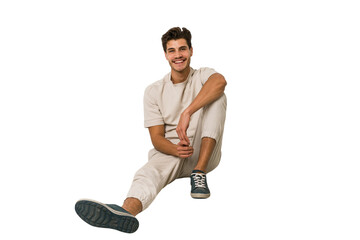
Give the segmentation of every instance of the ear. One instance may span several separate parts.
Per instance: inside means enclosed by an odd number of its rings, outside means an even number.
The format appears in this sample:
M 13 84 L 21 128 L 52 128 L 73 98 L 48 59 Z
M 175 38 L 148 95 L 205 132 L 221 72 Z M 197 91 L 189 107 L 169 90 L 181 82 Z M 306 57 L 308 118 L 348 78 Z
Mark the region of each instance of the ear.
M 194 55 L 193 54 L 193 48 L 191 46 L 190 51 L 190 56 Z
M 166 60 L 168 60 L 167 54 L 166 50 L 164 53 Z

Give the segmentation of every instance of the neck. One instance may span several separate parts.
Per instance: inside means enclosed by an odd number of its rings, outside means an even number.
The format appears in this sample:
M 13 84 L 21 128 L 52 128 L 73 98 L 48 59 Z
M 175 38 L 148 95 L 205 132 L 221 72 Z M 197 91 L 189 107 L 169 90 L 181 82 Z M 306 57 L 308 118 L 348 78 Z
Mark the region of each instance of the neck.
M 190 72 L 190 67 L 187 68 L 180 72 L 178 71 L 176 71 L 172 69 L 171 74 L 171 79 L 174 84 L 180 83 L 186 81 L 187 78 Z

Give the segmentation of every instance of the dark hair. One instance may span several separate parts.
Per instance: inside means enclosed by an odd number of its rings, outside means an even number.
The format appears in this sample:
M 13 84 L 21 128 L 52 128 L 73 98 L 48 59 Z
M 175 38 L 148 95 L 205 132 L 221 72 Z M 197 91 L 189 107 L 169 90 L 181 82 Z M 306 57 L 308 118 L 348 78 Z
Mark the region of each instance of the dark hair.
M 165 52 L 166 52 L 167 42 L 171 40 L 175 40 L 183 38 L 184 39 L 185 39 L 190 50 L 191 46 L 192 48 L 191 41 L 191 32 L 187 29 L 184 26 L 182 29 L 179 27 L 174 27 L 167 31 L 161 38 L 164 51 Z

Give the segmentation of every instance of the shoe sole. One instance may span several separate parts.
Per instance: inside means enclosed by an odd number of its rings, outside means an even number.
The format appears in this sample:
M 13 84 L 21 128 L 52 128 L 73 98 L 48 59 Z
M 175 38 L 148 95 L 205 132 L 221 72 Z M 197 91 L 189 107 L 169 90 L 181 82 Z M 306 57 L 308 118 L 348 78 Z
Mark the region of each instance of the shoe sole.
M 137 219 L 133 216 L 129 214 L 117 211 L 109 207 L 102 203 L 91 200 L 79 200 L 75 205 L 75 210 L 79 217 L 87 223 L 93 226 L 98 227 L 105 228 L 109 228 L 121 231 L 127 233 L 132 233 L 136 231 L 139 227 L 139 223 Z
M 191 193 L 191 197 L 195 199 L 205 199 L 209 197 L 210 197 L 210 193 L 206 194 L 196 193 Z

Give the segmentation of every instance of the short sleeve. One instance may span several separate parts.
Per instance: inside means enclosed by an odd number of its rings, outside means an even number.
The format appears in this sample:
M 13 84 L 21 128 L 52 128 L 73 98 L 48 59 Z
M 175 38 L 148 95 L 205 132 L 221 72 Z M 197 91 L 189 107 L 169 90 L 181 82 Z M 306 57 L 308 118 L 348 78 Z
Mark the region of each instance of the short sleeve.
M 209 68 L 205 67 L 205 68 L 198 69 L 200 70 L 201 80 L 202 85 L 206 84 L 205 83 L 209 78 L 209 77 L 215 73 L 217 73 L 213 68 Z
M 159 107 L 157 103 L 154 95 L 152 86 L 150 86 L 146 88 L 144 95 L 144 125 L 146 128 L 148 127 L 165 124 Z

